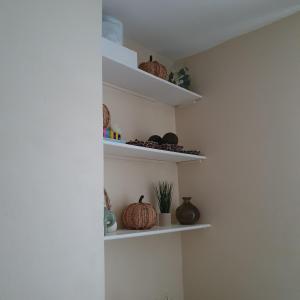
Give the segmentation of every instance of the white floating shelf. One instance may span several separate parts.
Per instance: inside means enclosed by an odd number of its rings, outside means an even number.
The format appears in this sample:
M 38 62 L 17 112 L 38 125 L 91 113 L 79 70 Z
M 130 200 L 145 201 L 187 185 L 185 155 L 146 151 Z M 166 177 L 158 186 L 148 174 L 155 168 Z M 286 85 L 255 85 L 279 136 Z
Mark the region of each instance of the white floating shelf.
M 128 90 L 136 94 L 174 106 L 189 104 L 197 101 L 202 97 L 198 94 L 180 87 L 165 80 L 159 78 L 141 70 L 140 69 L 128 66 L 110 58 L 102 56 L 103 82 L 107 83 L 116 87 Z
M 147 230 L 118 230 L 115 232 L 104 236 L 104 241 L 111 240 L 115 240 L 133 238 L 148 236 L 164 234 L 180 232 L 195 230 L 208 228 L 212 226 L 209 224 L 196 224 L 194 225 L 172 225 L 168 227 L 162 227 L 156 226 L 151 229 Z
M 179 162 L 192 161 L 206 159 L 206 156 L 201 156 L 189 154 L 173 152 L 169 151 L 155 149 L 137 146 L 121 143 L 111 141 L 103 140 L 104 148 L 104 154 L 107 156 L 112 156 L 143 159 L 153 160 L 160 161 Z

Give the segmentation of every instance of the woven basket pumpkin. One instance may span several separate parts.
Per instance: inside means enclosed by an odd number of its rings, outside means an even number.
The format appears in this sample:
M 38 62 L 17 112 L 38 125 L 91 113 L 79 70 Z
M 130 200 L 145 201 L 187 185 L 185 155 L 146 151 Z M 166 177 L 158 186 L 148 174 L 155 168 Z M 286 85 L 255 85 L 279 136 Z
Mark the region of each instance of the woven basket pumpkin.
M 110 125 L 110 113 L 108 108 L 104 103 L 103 106 L 103 128 L 108 128 Z
M 138 230 L 149 229 L 156 225 L 157 219 L 157 214 L 153 206 L 149 203 L 143 203 L 142 201 L 144 197 L 143 194 L 140 198 L 138 203 L 135 203 L 131 204 L 123 211 L 122 218 L 123 223 L 126 229 L 133 229 Z
M 139 68 L 144 71 L 149 73 L 160 78 L 165 79 L 167 78 L 167 70 L 165 66 L 161 64 L 157 61 L 152 61 L 152 56 L 150 56 L 150 60 L 148 62 L 144 62 L 139 65 Z

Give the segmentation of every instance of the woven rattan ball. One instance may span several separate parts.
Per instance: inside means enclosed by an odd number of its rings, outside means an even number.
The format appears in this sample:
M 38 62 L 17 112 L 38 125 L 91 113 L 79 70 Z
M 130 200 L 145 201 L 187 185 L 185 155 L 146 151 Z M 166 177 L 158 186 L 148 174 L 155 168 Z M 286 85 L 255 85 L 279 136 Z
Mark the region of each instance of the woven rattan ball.
M 108 128 L 110 125 L 110 113 L 108 108 L 104 103 L 103 106 L 103 128 Z
M 144 71 L 149 73 L 160 78 L 165 79 L 167 78 L 167 70 L 165 66 L 161 64 L 157 61 L 152 61 L 152 56 L 150 56 L 150 60 L 148 62 L 144 62 L 139 65 L 139 68 Z
M 149 203 L 142 203 L 144 196 L 141 196 L 139 201 L 140 202 L 131 204 L 123 211 L 122 218 L 123 223 L 126 229 L 134 229 L 136 230 L 149 229 L 156 225 L 157 218 L 157 214 L 153 206 Z

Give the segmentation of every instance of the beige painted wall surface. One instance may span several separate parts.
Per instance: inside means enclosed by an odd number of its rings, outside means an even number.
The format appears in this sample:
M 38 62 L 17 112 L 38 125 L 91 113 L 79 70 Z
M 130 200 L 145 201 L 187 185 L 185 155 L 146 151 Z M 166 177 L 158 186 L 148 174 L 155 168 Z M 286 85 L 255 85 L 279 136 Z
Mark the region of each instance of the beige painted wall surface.
M 106 278 L 106 300 L 153 300 L 160 299 L 167 294 L 174 300 L 183 300 L 183 294 L 181 240 L 179 234 L 117 241 L 110 241 L 105 243 Z M 145 194 L 145 201 L 155 202 L 152 185 L 160 180 L 167 180 L 174 183 L 174 207 L 177 207 L 178 192 L 177 164 L 140 160 L 112 158 L 105 158 L 105 186 L 112 201 L 113 209 L 119 217 L 123 209 L 129 204 L 137 201 L 141 194 Z M 104 102 L 109 107 L 113 126 L 117 124 L 123 131 L 123 135 L 126 140 L 138 138 L 144 140 L 154 134 L 162 135 L 169 131 L 175 131 L 175 111 L 172 107 L 148 101 L 144 99 L 104 85 Z M 121 227 L 120 217 L 118 219 Z
M 102 149 L 99 142 L 101 119 L 101 61 L 100 52 L 101 18 L 101 1 L 65 0 L 40 1 L 30 0 L 26 1 L 2 0 L 0 6 L 0 144 L 0 244 L 0 300 L 104 300 L 104 253 L 102 219 L 102 197 L 103 193 L 101 157 Z
M 179 169 L 180 192 L 192 195 L 203 213 L 203 221 L 212 222 L 213 228 L 207 231 L 186 234 L 183 239 L 185 299 L 190 300 L 250 300 L 283 299 L 296 300 L 300 299 L 299 279 L 300 275 L 300 231 L 299 226 L 300 204 L 300 138 L 300 13 L 257 31 L 233 40 L 199 55 L 188 58 L 185 63 L 190 67 L 195 90 L 201 91 L 206 97 L 198 104 L 176 110 L 176 119 L 178 132 L 185 145 L 199 147 L 207 154 L 208 160 L 202 164 L 181 165 Z

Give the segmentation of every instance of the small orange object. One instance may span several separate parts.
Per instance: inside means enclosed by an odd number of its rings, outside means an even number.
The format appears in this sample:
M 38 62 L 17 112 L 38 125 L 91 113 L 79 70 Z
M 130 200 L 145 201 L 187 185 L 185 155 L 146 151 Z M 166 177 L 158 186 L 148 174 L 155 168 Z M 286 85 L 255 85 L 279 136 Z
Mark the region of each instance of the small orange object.
M 157 215 L 156 211 L 153 206 L 149 203 L 143 203 L 142 201 L 144 197 L 143 194 L 140 198 L 138 203 L 133 203 L 131 204 L 123 211 L 122 218 L 123 223 L 126 229 L 133 229 L 138 230 L 149 229 L 156 225 L 157 219 Z
M 144 62 L 139 65 L 139 68 L 144 71 L 149 73 L 160 78 L 165 79 L 167 78 L 167 70 L 165 66 L 161 64 L 157 61 L 152 61 L 152 56 L 150 56 L 150 60 L 148 62 Z

